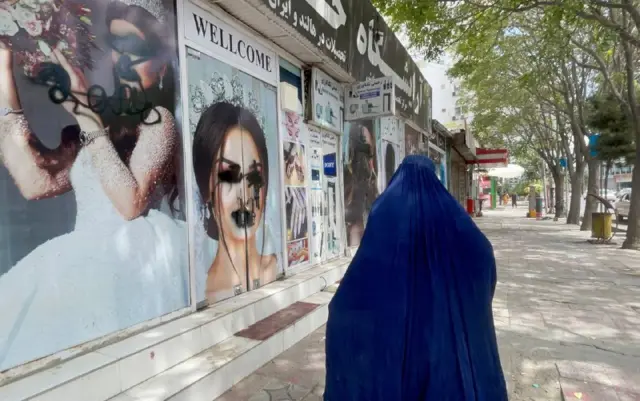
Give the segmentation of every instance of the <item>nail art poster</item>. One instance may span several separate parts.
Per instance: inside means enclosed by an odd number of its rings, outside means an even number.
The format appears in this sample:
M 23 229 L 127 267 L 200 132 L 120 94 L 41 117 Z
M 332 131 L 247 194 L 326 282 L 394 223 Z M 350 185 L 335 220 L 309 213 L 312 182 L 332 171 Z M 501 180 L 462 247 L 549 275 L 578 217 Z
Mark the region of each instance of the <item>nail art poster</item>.
M 309 224 L 308 191 L 307 185 L 310 180 L 308 179 L 309 173 L 307 154 L 309 133 L 307 127 L 302 121 L 301 117 L 296 113 L 285 111 L 283 115 L 283 159 L 283 163 L 285 179 L 285 197 L 286 231 L 288 262 L 288 267 L 303 265 L 309 261 Z

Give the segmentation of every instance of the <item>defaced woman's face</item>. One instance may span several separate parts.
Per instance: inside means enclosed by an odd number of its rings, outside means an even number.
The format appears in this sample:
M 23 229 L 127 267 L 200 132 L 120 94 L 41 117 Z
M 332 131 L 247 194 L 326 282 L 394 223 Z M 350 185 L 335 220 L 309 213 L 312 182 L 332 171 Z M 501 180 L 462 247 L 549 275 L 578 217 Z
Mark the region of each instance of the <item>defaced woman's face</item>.
M 374 157 L 375 148 L 374 144 L 375 144 L 373 136 L 366 126 L 362 126 L 362 135 L 364 142 L 364 143 L 368 145 L 370 150 L 370 153 L 368 161 L 369 170 L 373 172 L 375 167 L 374 164 Z
M 256 145 L 249 132 L 237 126 L 228 130 L 221 149 L 214 159 L 214 164 L 210 178 L 209 186 L 214 195 L 213 210 L 218 227 L 223 233 L 226 241 L 238 240 L 245 240 L 245 230 L 248 239 L 253 238 L 262 219 L 266 201 L 265 185 L 266 181 L 261 159 Z
M 114 19 L 110 24 L 109 44 L 112 50 L 111 56 L 115 67 L 119 63 L 126 65 L 126 56 L 130 59 L 133 64 L 131 68 L 135 73 L 136 76 L 129 76 L 125 73 L 118 73 L 118 77 L 121 83 L 137 89 L 147 89 L 157 86 L 166 72 L 166 64 L 161 63 L 158 59 L 160 49 L 156 49 L 144 34 L 132 23 L 128 21 L 120 19 Z

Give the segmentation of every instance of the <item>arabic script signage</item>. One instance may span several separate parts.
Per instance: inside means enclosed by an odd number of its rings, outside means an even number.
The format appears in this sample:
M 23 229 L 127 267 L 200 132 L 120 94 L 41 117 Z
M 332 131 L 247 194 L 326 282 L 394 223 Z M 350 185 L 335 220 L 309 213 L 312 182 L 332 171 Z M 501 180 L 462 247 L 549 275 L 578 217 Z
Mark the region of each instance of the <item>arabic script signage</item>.
M 394 85 L 392 77 L 385 77 L 374 79 L 349 86 L 345 91 L 345 120 L 350 121 L 359 119 L 393 115 L 396 102 L 394 100 Z
M 344 101 L 344 92 L 341 84 L 334 80 L 324 72 L 314 67 L 311 74 L 312 87 L 311 85 L 311 101 L 312 105 L 310 118 L 313 123 L 338 133 L 342 133 L 343 129 Z
M 353 19 L 353 15 L 348 16 L 347 12 L 351 13 L 351 4 L 353 0 L 262 0 L 275 14 L 292 26 L 326 55 L 347 71 L 347 56 L 349 49 L 349 28 L 347 24 L 348 17 Z

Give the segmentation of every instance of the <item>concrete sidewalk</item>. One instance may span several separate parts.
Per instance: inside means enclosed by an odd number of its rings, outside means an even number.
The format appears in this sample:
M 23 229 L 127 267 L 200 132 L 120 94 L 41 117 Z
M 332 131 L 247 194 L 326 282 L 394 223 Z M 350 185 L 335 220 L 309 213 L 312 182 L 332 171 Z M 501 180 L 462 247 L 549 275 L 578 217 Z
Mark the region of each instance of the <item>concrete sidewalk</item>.
M 502 364 L 508 384 L 510 400 L 521 401 L 563 400 L 604 401 L 640 401 L 640 253 L 616 249 L 620 246 L 587 244 L 588 234 L 561 222 L 539 221 L 524 218 L 525 209 L 485 211 L 485 216 L 475 220 L 493 244 L 498 264 L 498 284 L 494 301 L 494 313 Z M 226 401 L 240 401 L 322 400 L 324 386 L 324 332 L 320 329 L 236 386 L 219 400 Z

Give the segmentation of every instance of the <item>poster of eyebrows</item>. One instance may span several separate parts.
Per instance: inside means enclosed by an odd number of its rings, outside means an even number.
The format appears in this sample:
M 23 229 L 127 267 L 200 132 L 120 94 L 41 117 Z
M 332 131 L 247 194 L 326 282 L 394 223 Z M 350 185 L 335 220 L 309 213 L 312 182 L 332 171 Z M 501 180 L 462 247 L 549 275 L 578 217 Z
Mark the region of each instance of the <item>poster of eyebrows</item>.
M 284 126 L 283 133 L 283 153 L 284 157 L 283 164 L 285 171 L 285 199 L 288 263 L 288 268 L 297 267 L 309 262 L 308 218 L 307 195 L 308 169 L 305 152 L 308 141 L 308 128 L 302 121 L 301 116 L 296 113 L 288 111 L 283 111 L 283 122 Z
M 213 303 L 272 282 L 283 272 L 281 239 L 278 143 L 276 88 L 203 53 L 187 48 L 187 71 L 189 90 L 189 123 L 193 141 L 192 145 L 193 163 L 191 171 L 194 176 L 196 207 L 193 221 L 197 222 L 195 243 L 196 257 L 196 279 L 198 299 Z
M 87 1 L 17 0 L 1 2 L 0 11 L 0 210 L 0 371 L 34 360 L 189 306 L 187 234 L 185 218 L 181 137 L 178 120 L 178 94 L 175 7 L 172 1 L 157 0 Z
M 378 179 L 378 149 L 380 145 L 380 136 L 375 134 L 379 129 L 374 130 L 376 120 L 367 119 L 345 123 L 345 130 L 346 134 L 343 143 L 343 164 L 345 219 L 348 247 L 355 247 L 359 246 L 364 230 L 367 219 L 373 203 L 379 194 Z

